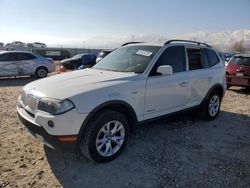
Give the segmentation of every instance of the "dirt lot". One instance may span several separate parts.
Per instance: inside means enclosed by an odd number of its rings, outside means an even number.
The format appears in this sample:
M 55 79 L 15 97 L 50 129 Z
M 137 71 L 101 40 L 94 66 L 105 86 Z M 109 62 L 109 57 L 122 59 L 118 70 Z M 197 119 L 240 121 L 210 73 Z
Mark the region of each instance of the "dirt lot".
M 222 104 L 222 111 L 219 116 L 215 121 L 207 122 L 201 120 L 193 115 L 188 115 L 184 114 L 179 116 L 152 122 L 142 126 L 130 137 L 128 145 L 120 157 L 110 163 L 104 164 L 96 164 L 87 160 L 84 156 L 66 153 L 59 153 L 44 146 L 39 142 L 34 140 L 22 124 L 18 121 L 15 107 L 17 98 L 23 85 L 33 80 L 29 78 L 17 79 L 0 79 L 0 172 L 0 187 L 89 187 L 93 188 L 98 187 L 133 187 L 137 188 L 152 187 L 232 187 L 250 187 L 250 91 L 234 87 L 226 93 L 225 97 Z

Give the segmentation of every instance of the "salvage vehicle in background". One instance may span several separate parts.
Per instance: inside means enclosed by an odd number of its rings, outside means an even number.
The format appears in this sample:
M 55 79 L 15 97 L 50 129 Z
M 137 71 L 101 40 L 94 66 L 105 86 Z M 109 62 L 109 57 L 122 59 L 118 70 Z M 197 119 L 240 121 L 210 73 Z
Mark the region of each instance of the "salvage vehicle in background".
M 20 41 L 14 41 L 11 43 L 11 47 L 12 46 L 25 47 L 26 45 L 26 44 Z
M 43 78 L 47 76 L 47 74 L 54 71 L 55 69 L 53 60 L 45 58 L 39 55 L 33 53 L 20 51 L 2 51 L 4 52 L 0 52 L 0 77 L 16 76 L 31 75 L 35 76 L 39 78 Z
M 45 48 L 48 46 L 44 43 L 36 42 L 32 43 L 27 43 L 27 47 L 41 48 Z
M 226 69 L 226 80 L 227 88 L 231 87 L 229 86 L 234 86 L 249 87 L 250 89 L 250 54 L 237 54 L 233 56 L 229 62 Z
M 96 64 L 96 55 L 92 54 L 78 54 L 74 56 L 73 57 L 62 60 L 60 64 L 60 68 L 61 72 L 64 69 L 68 70 L 77 70 L 80 66 L 84 66 L 84 68 L 91 67 Z
M 29 129 L 33 136 L 54 149 L 60 148 L 71 150 L 79 150 L 90 159 L 99 162 L 109 162 L 118 156 L 124 148 L 130 131 L 134 130 L 136 126 L 140 123 L 174 113 L 198 108 L 202 117 L 207 120 L 214 120 L 220 112 L 220 105 L 226 88 L 225 81 L 225 70 L 224 63 L 213 49 L 207 44 L 193 41 L 177 40 L 169 40 L 164 45 L 148 44 L 127 44 L 117 49 L 91 68 L 54 76 L 30 83 L 24 86 L 21 94 L 18 99 L 17 109 L 20 121 Z

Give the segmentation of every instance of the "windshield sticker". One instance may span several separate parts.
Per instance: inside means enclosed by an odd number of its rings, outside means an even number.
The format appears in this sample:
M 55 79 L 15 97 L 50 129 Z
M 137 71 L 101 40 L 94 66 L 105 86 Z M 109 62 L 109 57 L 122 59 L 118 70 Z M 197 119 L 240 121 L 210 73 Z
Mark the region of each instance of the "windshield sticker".
M 148 57 L 152 55 L 152 52 L 147 51 L 143 50 L 139 50 L 135 53 L 138 55 L 140 55 Z

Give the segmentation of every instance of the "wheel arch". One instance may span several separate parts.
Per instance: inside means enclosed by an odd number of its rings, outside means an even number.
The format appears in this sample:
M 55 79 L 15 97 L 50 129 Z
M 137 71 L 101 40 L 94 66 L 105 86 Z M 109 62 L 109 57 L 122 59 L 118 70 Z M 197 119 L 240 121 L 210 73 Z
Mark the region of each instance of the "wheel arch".
M 40 65 L 36 67 L 35 70 L 35 74 L 39 68 L 44 68 L 48 73 L 48 68 L 47 67 L 43 65 Z
M 85 119 L 79 131 L 78 136 L 78 140 L 81 140 L 81 138 L 87 126 L 86 125 L 94 118 L 96 114 L 103 110 L 107 109 L 117 111 L 124 115 L 127 119 L 129 123 L 129 126 L 130 132 L 133 132 L 135 129 L 138 122 L 137 116 L 132 106 L 126 102 L 118 100 L 113 100 L 111 101 L 105 102 L 101 104 L 92 110 Z
M 204 104 L 204 103 L 207 99 L 211 93 L 212 91 L 216 91 L 219 92 L 220 96 L 221 94 L 221 100 L 223 98 L 224 94 L 224 88 L 222 84 L 216 84 L 212 86 L 207 93 L 201 104 L 201 105 Z

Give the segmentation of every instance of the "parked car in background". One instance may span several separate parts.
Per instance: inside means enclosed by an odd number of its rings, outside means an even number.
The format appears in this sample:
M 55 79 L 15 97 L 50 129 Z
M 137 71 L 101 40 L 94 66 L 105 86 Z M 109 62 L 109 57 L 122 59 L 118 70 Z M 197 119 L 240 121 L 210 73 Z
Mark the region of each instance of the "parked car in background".
M 0 42 L 0 47 L 3 47 L 4 45 L 4 43 L 2 42 Z
M 13 45 L 11 43 L 7 43 L 3 46 L 7 47 L 11 47 Z
M 11 47 L 12 46 L 25 47 L 25 43 L 19 41 L 15 41 L 11 43 Z
M 41 48 L 45 48 L 48 46 L 46 44 L 38 42 L 33 42 L 35 43 L 27 43 L 27 47 Z
M 73 58 L 68 58 L 61 61 L 61 65 L 60 70 L 65 69 L 71 70 L 75 70 L 79 67 L 83 65 L 85 68 L 90 67 L 92 67 L 96 62 L 96 55 L 92 54 L 78 54 L 72 57 Z
M 110 53 L 113 51 L 111 50 L 102 50 L 102 51 L 98 53 L 96 60 L 96 64 L 98 62 Z
M 47 76 L 47 74 L 54 71 L 55 69 L 53 60 L 45 58 L 37 54 L 32 53 L 28 52 L 18 51 L 2 51 L 4 52 L 0 52 L 0 77 L 16 76 L 29 75 L 33 75 L 39 78 L 43 78 Z
M 220 105 L 226 88 L 225 81 L 225 69 L 224 64 L 215 51 L 207 44 L 192 41 L 170 40 L 163 45 L 149 44 L 128 44 L 117 49 L 91 68 L 72 72 L 62 75 L 58 75 L 30 83 L 24 86 L 21 94 L 18 99 L 17 109 L 20 121 L 25 125 L 35 138 L 39 139 L 45 144 L 54 149 L 67 149 L 73 151 L 80 151 L 91 160 L 98 162 L 107 162 L 117 158 L 124 148 L 130 132 L 140 123 L 174 113 L 194 109 L 198 109 L 203 118 L 207 120 L 214 120 L 220 112 Z
M 249 87 L 250 89 L 250 54 L 237 54 L 232 57 L 227 66 L 226 73 L 226 82 L 228 89 L 230 86 L 234 86 Z

